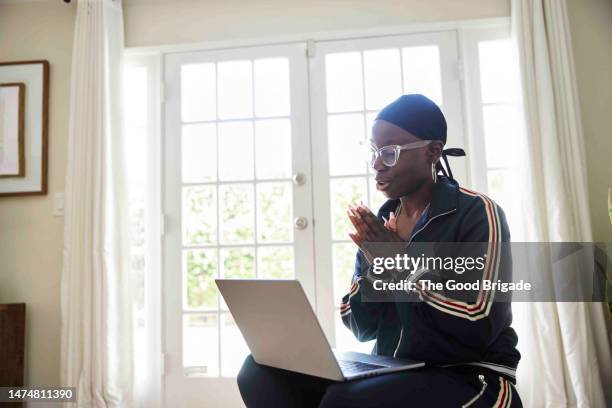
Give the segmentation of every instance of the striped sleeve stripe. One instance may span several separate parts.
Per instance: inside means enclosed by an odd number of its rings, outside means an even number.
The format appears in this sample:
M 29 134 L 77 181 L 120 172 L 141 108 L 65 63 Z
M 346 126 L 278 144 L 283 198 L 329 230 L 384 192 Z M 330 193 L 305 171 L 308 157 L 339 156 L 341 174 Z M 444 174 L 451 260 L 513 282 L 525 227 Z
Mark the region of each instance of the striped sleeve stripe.
M 361 280 L 359 279 L 355 281 L 351 287 L 349 295 L 354 295 L 359 290 L 360 286 L 359 281 Z
M 341 317 L 343 317 L 348 316 L 351 312 L 350 306 L 349 308 L 345 310 L 340 312 Z
M 440 310 L 457 316 L 467 318 L 471 320 L 477 320 L 488 315 L 492 300 L 488 302 L 488 298 L 493 295 L 492 291 L 483 291 L 482 288 L 475 304 L 469 304 L 449 299 L 440 294 L 427 291 L 422 291 L 426 299 L 426 302 Z M 496 244 L 499 231 L 499 219 L 495 205 L 485 196 L 472 192 L 468 190 L 467 194 L 479 196 L 485 204 L 489 226 L 489 239 L 487 263 L 485 267 L 485 272 L 484 279 L 490 279 L 493 273 L 493 280 L 497 280 L 497 275 L 499 264 L 499 249 Z
M 508 392 L 508 396 L 507 400 L 506 405 L 507 408 L 511 407 L 513 392 L 513 387 L 511 383 L 504 379 L 504 380 L 506 383 Z
M 500 377 L 500 390 L 498 394 L 498 398 L 492 407 L 499 408 L 504 408 L 510 406 L 512 390 L 510 388 L 508 381 L 502 377 Z
M 472 304 L 450 299 L 440 294 L 423 289 L 420 283 L 420 294 L 424 301 L 439 310 L 460 317 L 475 321 L 488 316 L 492 304 L 495 290 L 485 291 L 481 286 L 476 302 Z M 486 196 L 461 187 L 460 190 L 464 193 L 473 196 L 479 197 L 484 203 L 487 216 L 489 233 L 487 251 L 487 259 L 483 279 L 488 280 L 496 281 L 498 276 L 500 259 L 500 246 L 498 245 L 500 232 L 499 212 L 496 205 Z
M 350 299 L 358 293 L 360 286 L 359 282 L 364 278 L 359 278 L 355 280 L 351 286 L 346 302 L 342 302 L 340 306 L 340 313 L 342 317 L 346 316 L 347 315 L 351 312 L 350 307 Z
M 358 291 L 359 287 L 359 282 L 358 284 L 359 279 L 358 279 L 354 281 L 351 286 L 348 294 L 350 299 L 350 296 L 353 295 Z

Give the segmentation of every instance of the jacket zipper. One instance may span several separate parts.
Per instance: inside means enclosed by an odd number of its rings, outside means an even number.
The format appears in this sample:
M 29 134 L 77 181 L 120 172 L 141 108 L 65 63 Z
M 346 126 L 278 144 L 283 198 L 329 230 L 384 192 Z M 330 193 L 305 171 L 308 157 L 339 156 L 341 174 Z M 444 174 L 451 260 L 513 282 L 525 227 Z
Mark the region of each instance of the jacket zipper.
M 406 243 L 406 248 L 411 243 L 415 236 L 428 226 L 430 222 L 439 217 L 452 213 L 456 211 L 456 208 L 451 210 L 444 213 L 438 214 L 436 216 L 432 217 L 418 230 L 412 234 L 407 244 Z M 395 358 L 401 344 L 401 342 L 403 334 L 403 327 L 401 327 L 399 340 L 394 352 L 393 357 Z
M 430 218 L 425 224 L 425 225 L 411 235 L 410 239 L 407 244 L 408 245 L 411 243 L 415 236 L 428 226 L 431 221 L 444 215 L 446 215 L 452 213 L 456 211 L 456 208 L 451 210 L 444 213 L 438 214 L 435 216 Z
M 466 408 L 474 404 L 483 394 L 488 384 L 487 383 L 484 378 L 484 375 L 480 374 L 479 373 L 478 378 L 483 385 L 480 391 L 476 396 L 466 403 L 462 405 L 462 408 Z

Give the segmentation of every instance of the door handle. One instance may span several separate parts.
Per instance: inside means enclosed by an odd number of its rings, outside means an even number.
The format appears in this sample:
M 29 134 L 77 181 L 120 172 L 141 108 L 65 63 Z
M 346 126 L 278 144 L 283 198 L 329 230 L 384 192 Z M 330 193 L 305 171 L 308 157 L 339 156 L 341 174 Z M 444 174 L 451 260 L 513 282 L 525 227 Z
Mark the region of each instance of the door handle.
M 301 217 L 296 217 L 294 220 L 294 225 L 297 230 L 302 230 L 306 228 L 308 224 L 308 221 L 306 217 L 300 216 Z
M 304 184 L 305 182 L 306 177 L 305 176 L 303 173 L 297 172 L 299 173 L 295 173 L 292 178 L 294 184 L 299 186 Z

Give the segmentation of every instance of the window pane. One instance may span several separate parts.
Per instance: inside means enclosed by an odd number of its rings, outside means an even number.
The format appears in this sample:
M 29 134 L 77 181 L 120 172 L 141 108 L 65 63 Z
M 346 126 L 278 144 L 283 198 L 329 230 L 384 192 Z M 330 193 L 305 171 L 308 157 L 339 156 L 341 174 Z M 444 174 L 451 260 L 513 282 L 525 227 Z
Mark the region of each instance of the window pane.
M 230 279 L 245 278 L 255 278 L 255 272 L 254 268 L 255 262 L 255 252 L 254 248 L 229 248 L 221 250 L 221 257 L 222 277 Z
M 219 375 L 219 352 L 218 329 L 218 317 L 216 313 L 207 313 L 205 314 L 196 314 L 184 315 L 183 320 L 183 365 L 185 368 L 185 375 L 190 376 L 207 376 L 214 377 Z
M 337 309 L 334 310 L 335 324 L 336 322 L 335 328 L 336 344 L 335 348 L 338 350 L 358 352 L 370 354 L 374 346 L 375 340 L 364 342 L 360 342 L 355 338 L 353 334 L 343 323 L 341 319 L 340 313 Z
M 257 117 L 286 116 L 290 115 L 289 82 L 289 62 L 287 58 L 273 58 L 269 59 L 259 59 L 254 62 L 255 111 Z
M 277 183 L 257 183 L 257 209 L 258 215 L 257 222 L 259 242 L 289 242 L 293 240 L 292 215 L 292 184 L 289 182 L 281 182 Z
M 398 49 L 365 50 L 363 55 L 364 61 L 365 90 L 366 102 L 366 109 L 371 110 L 382 108 L 400 96 L 402 92 L 400 62 L 400 54 Z
M 258 179 L 281 178 L 286 178 L 291 177 L 292 168 L 291 124 L 289 119 L 270 119 L 268 120 L 259 120 L 255 121 L 255 138 L 256 160 L 256 174 Z
M 487 172 L 488 184 L 488 195 L 497 203 L 502 207 L 506 215 L 508 223 L 511 228 L 512 235 L 518 237 L 523 236 L 523 230 L 521 206 L 521 195 L 515 193 L 520 190 L 515 176 L 515 172 L 509 169 L 502 169 L 500 170 L 490 170 Z
M 221 277 L 229 279 L 246 279 L 255 278 L 255 249 L 251 247 L 249 248 L 230 248 L 221 250 Z M 222 310 L 228 310 L 227 306 L 222 296 L 221 296 L 220 301 Z
M 217 237 L 217 206 L 216 187 L 212 186 L 200 186 L 196 187 L 183 187 L 182 215 L 183 227 L 183 241 L 185 245 L 211 244 L 216 243 Z
M 439 105 L 443 104 L 442 94 L 439 50 L 437 46 L 403 47 L 402 54 L 403 77 L 404 83 L 404 93 L 408 94 L 417 93 L 425 95 Z
M 326 74 L 327 108 L 328 112 L 342 112 L 363 110 L 363 92 L 362 73 L 361 54 L 358 52 L 351 52 L 347 53 L 336 53 L 326 55 Z
M 254 193 L 252 184 L 232 184 L 219 186 L 221 213 L 222 243 L 226 244 L 233 243 L 252 243 L 254 239 Z
M 186 308 L 193 308 L 216 309 L 218 305 L 217 302 L 217 289 L 213 279 L 218 278 L 217 267 L 217 253 L 214 248 L 209 250 L 189 250 L 183 251 L 184 259 L 184 265 L 186 280 L 186 290 L 187 300 L 185 304 Z
M 332 222 L 332 237 L 336 240 L 343 240 L 350 239 L 347 232 L 355 230 L 348 218 L 347 211 L 349 203 L 358 203 L 361 201 L 366 201 L 366 177 L 359 177 L 357 178 L 348 178 L 332 179 L 330 182 L 330 190 Z
M 254 171 L 253 132 L 253 125 L 251 121 L 239 121 L 235 122 L 223 122 L 218 124 L 219 140 L 219 178 L 222 180 L 239 180 L 252 179 Z
M 513 69 L 516 65 L 516 61 L 514 61 L 511 43 L 510 40 L 480 41 L 478 45 L 479 54 L 481 85 L 481 93 L 483 103 L 488 103 L 509 102 L 515 100 L 517 85 L 515 78 Z
M 366 174 L 366 162 L 363 147 L 360 143 L 365 141 L 364 126 L 364 119 L 363 114 L 344 114 L 340 115 L 328 115 L 328 131 L 329 163 L 330 175 Z
M 355 244 L 351 242 L 352 243 L 337 243 L 332 245 L 334 288 L 334 306 L 339 307 L 343 296 L 348 293 L 351 285 L 351 281 L 354 271 L 357 248 Z
M 518 131 L 518 119 L 515 107 L 508 105 L 492 105 L 483 107 L 483 114 L 487 167 L 502 167 L 512 165 L 513 159 L 513 151 L 515 149 Z
M 366 123 L 365 136 L 366 140 L 369 140 L 372 136 L 372 130 L 373 124 L 377 115 L 378 115 L 378 112 L 371 112 L 366 114 Z
M 284 246 L 272 247 L 266 246 L 258 248 L 258 275 L 260 278 L 277 279 L 290 279 L 295 277 L 294 266 L 294 255 L 292 246 Z
M 182 128 L 182 140 L 181 145 L 182 157 L 181 161 L 182 167 L 182 178 L 183 182 L 199 182 L 212 181 L 216 180 L 217 164 L 216 125 L 213 123 L 185 125 Z
M 221 323 L 221 359 L 222 363 L 221 370 L 221 375 L 225 377 L 236 377 L 245 359 L 249 353 L 248 347 L 231 314 L 229 313 L 223 313 Z
M 215 67 L 214 63 L 205 63 L 203 64 L 190 64 L 181 66 L 181 114 L 183 122 L 211 120 L 216 119 L 216 88 Z
M 227 61 L 218 63 L 218 113 L 220 119 L 224 119 L 247 118 L 252 117 L 253 108 L 252 103 L 253 94 L 252 83 L 252 65 L 251 61 Z
M 509 185 L 507 175 L 507 171 L 503 170 L 493 170 L 487 172 L 488 180 L 488 192 L 492 199 L 501 204 L 508 193 Z

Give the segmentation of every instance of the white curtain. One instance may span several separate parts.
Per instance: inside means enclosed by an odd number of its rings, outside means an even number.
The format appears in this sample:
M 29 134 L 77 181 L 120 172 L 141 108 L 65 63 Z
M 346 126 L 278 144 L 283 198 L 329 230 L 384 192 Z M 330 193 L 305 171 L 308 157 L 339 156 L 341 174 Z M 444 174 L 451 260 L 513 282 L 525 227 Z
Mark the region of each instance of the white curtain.
M 61 287 L 62 305 L 61 377 L 62 385 L 77 387 L 78 407 L 131 407 L 133 385 L 132 310 L 128 255 L 127 202 L 121 115 L 121 83 L 123 44 L 123 25 L 121 0 L 78 0 L 74 36 L 72 61 L 68 152 L 65 197 L 64 257 Z
M 524 156 L 522 174 L 523 187 L 521 194 L 528 226 L 524 240 L 546 242 L 592 242 L 592 236 L 588 200 L 585 157 L 568 19 L 565 0 L 512 0 L 511 7 L 513 36 L 517 46 L 522 86 L 526 138 L 520 142 Z M 518 371 L 518 387 L 525 407 L 604 407 L 612 405 L 612 362 L 606 324 L 608 317 L 603 303 L 524 303 L 514 305 L 517 330 L 519 334 L 519 349 L 523 355 Z

